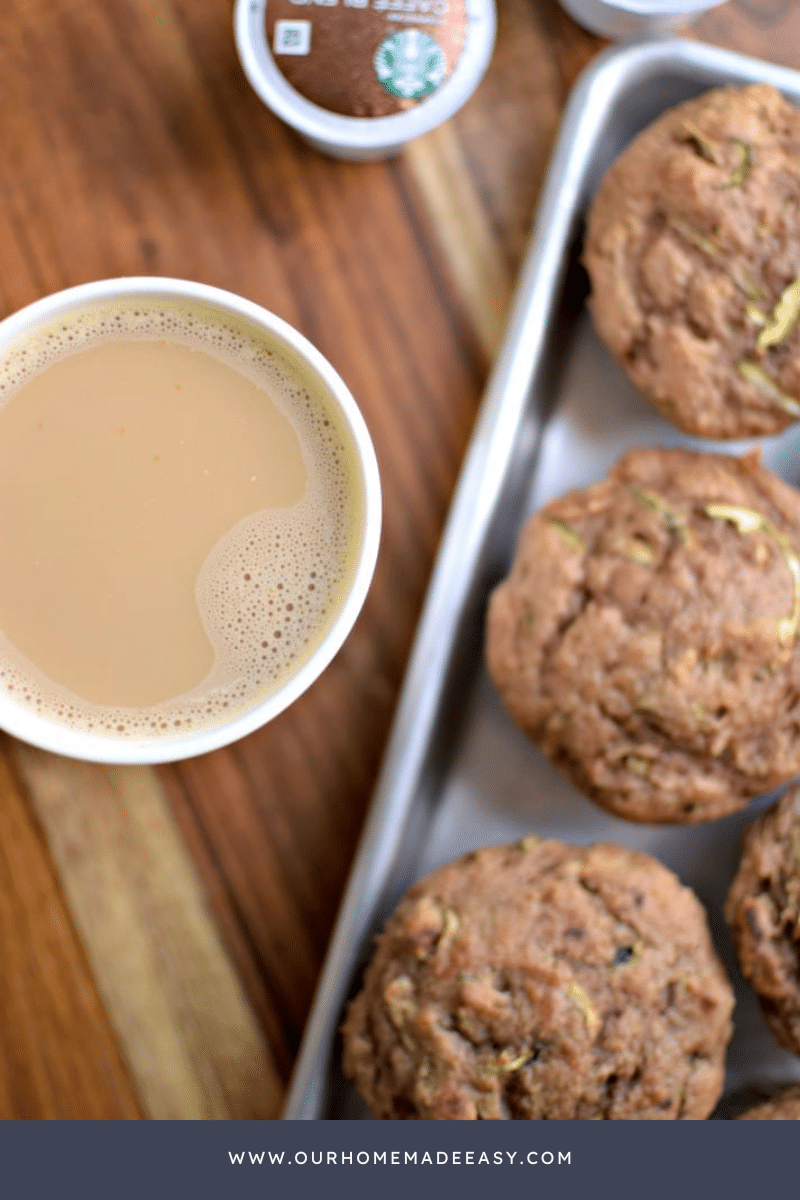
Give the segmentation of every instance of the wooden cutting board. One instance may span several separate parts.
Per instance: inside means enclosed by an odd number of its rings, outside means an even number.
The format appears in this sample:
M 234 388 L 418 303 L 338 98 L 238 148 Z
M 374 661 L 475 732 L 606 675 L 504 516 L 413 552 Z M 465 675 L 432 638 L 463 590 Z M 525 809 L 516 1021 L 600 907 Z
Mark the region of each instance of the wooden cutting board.
M 341 654 L 306 696 L 270 726 L 224 751 L 161 769 L 108 768 L 63 760 L 0 735 L 0 1118 L 239 1118 L 277 1117 L 373 785 L 448 503 L 504 320 L 558 121 L 572 82 L 602 43 L 574 25 L 553 0 L 500 0 L 496 56 L 480 90 L 458 116 L 390 162 L 352 165 L 327 159 L 305 146 L 264 108 L 246 82 L 235 54 L 229 2 L 200 0 L 7 0 L 0 10 L 0 73 L 5 95 L 0 111 L 0 316 L 58 288 L 109 275 L 160 274 L 193 278 L 236 291 L 276 311 L 313 340 L 344 376 L 364 411 L 376 445 L 384 485 L 385 524 L 378 570 L 365 610 Z M 698 21 L 693 36 L 800 67 L 800 9 L 788 0 L 737 0 Z

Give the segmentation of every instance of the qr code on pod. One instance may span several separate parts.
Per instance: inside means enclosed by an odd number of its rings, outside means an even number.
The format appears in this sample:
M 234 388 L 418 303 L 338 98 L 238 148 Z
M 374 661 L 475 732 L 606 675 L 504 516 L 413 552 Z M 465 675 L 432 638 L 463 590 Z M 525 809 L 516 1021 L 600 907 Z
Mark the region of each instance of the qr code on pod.
M 274 54 L 293 55 L 299 55 L 303 56 L 309 54 L 311 42 L 311 22 L 307 20 L 277 20 L 274 27 L 273 50 Z

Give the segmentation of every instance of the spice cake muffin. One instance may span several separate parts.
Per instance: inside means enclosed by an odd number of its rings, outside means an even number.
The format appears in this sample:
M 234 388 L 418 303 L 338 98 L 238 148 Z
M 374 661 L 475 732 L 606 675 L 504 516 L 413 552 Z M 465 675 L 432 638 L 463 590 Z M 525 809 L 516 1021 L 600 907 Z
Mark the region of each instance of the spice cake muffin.
M 800 494 L 762 467 L 757 451 L 742 458 L 659 448 L 628 452 L 604 481 L 556 500 L 532 517 L 523 530 L 510 575 L 491 595 L 487 625 L 487 664 L 507 711 L 553 763 L 589 797 L 621 817 L 647 822 L 693 822 L 713 819 L 743 806 L 749 798 L 791 778 L 800 768 Z
M 740 1115 L 737 1120 L 800 1120 L 800 1084 L 782 1092 L 770 1099 L 752 1107 Z
M 703 910 L 693 893 L 660 863 L 643 854 L 612 845 L 575 847 L 531 836 L 516 845 L 486 847 L 458 859 L 413 885 L 390 917 L 343 1025 L 344 1070 L 377 1118 L 392 1119 L 703 1119 L 712 1111 L 722 1088 L 724 1052 L 731 1032 L 732 990 L 712 947 Z
M 800 788 L 794 788 L 785 794 L 778 803 L 757 819 L 746 834 L 739 867 L 728 894 L 725 915 L 731 929 L 742 971 L 757 993 L 764 1015 L 776 1037 L 786 1047 L 800 1055 Z
M 640 390 L 680 429 L 709 438 L 733 438 L 776 433 L 800 415 L 800 113 L 768 84 L 713 90 L 666 112 L 634 140 L 607 172 L 589 214 L 584 260 L 592 283 L 591 311 L 599 333 Z

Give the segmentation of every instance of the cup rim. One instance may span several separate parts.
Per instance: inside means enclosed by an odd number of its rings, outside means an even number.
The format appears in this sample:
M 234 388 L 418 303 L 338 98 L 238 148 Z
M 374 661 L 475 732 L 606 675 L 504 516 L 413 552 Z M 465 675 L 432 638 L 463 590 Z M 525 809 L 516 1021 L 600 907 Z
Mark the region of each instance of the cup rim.
M 54 292 L 27 305 L 0 321 L 0 356 L 20 338 L 51 318 L 95 304 L 134 297 L 171 299 L 184 302 L 198 301 L 211 308 L 249 321 L 302 360 L 328 391 L 344 418 L 358 462 L 363 499 L 363 527 L 352 575 L 344 598 L 330 626 L 308 659 L 274 692 L 230 720 L 191 732 L 157 740 L 96 734 L 70 728 L 32 712 L 0 693 L 0 729 L 44 750 L 85 761 L 112 764 L 142 765 L 180 761 L 229 745 L 271 721 L 298 699 L 325 670 L 345 641 L 362 608 L 372 580 L 377 559 L 382 521 L 382 499 L 377 459 L 367 425 L 350 390 L 330 362 L 304 335 L 272 311 L 235 293 L 204 283 L 166 276 L 124 276 L 85 283 Z

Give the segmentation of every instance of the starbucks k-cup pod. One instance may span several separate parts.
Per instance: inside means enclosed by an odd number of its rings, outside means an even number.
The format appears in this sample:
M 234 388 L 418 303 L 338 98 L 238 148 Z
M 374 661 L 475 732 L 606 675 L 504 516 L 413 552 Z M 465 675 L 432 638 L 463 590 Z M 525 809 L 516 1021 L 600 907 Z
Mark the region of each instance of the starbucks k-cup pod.
M 335 157 L 357 160 L 384 158 L 398 153 L 410 140 L 435 128 L 455 113 L 473 93 L 487 67 L 494 46 L 496 17 L 493 0 L 237 0 L 234 18 L 236 44 L 247 78 L 266 105 L 315 147 Z

